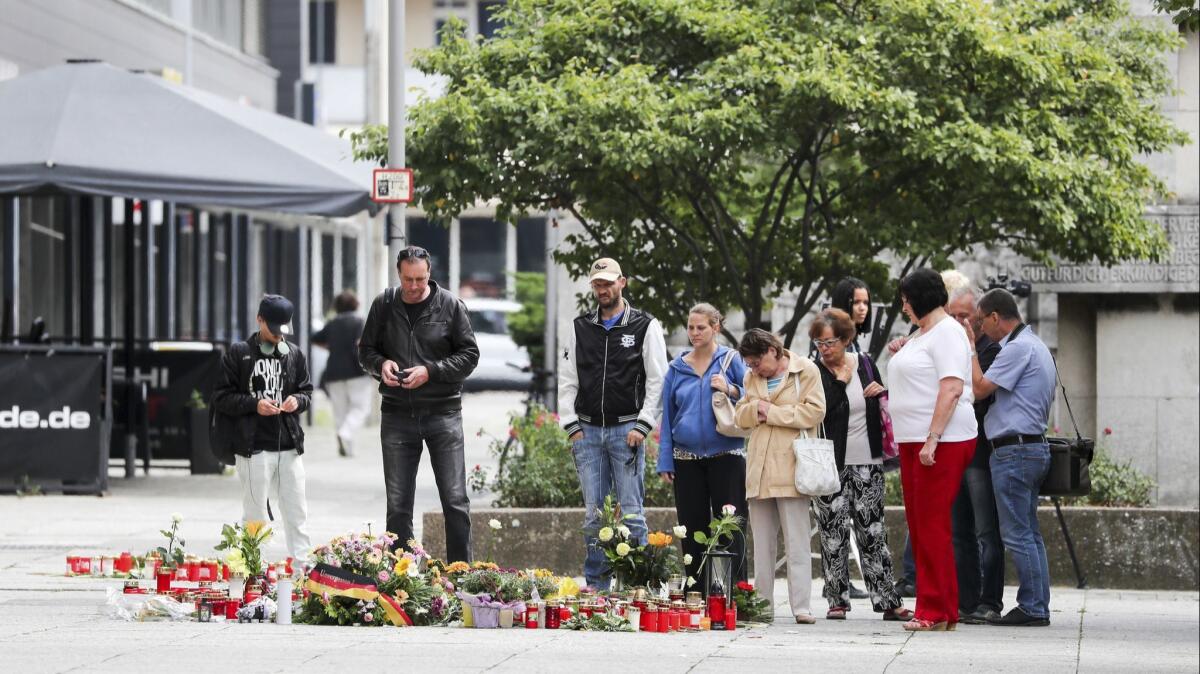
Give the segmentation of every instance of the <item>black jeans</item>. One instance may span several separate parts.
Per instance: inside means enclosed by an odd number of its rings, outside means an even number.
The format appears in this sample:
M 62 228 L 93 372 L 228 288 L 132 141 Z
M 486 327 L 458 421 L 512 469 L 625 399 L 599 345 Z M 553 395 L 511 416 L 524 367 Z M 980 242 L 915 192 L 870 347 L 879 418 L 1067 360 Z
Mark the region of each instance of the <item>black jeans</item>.
M 687 534 L 683 541 L 683 552 L 692 556 L 692 563 L 686 565 L 686 574 L 701 584 L 702 580 L 697 574 L 705 547 L 694 541 L 692 533 L 699 530 L 709 534 L 708 525 L 713 518 L 720 515 L 723 505 L 732 504 L 742 519 L 742 532 L 735 534 L 728 549 L 740 559 L 734 575 L 738 579 L 745 581 L 747 572 L 745 561 L 745 532 L 748 520 L 748 509 L 745 496 L 746 459 L 742 456 L 726 454 L 711 458 L 675 461 L 675 480 L 673 485 L 678 521 L 687 528 Z
M 1002 613 L 1005 569 L 1004 547 L 1001 539 L 997 509 L 990 469 L 986 463 L 979 465 L 973 461 L 964 474 L 960 491 L 952 510 L 952 530 L 958 580 L 960 612 L 972 612 L 978 609 L 989 609 Z
M 413 515 L 416 480 L 423 444 L 428 447 L 435 480 L 439 493 L 446 526 L 446 561 L 471 561 L 471 536 L 470 507 L 465 478 L 464 441 L 461 410 L 418 417 L 400 413 L 383 412 L 381 423 L 381 440 L 387 503 L 387 531 L 398 535 L 397 546 L 407 546 L 408 540 L 413 538 Z

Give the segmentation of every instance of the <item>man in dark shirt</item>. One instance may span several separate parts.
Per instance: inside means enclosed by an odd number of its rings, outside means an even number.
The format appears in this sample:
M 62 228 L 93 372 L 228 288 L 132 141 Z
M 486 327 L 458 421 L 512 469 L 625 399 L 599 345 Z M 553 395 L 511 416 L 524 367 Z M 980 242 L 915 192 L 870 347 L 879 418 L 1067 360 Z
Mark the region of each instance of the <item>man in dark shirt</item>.
M 446 523 L 447 561 L 471 561 L 470 505 L 466 487 L 462 411 L 462 383 L 478 365 L 479 351 L 464 303 L 431 280 L 431 260 L 427 250 L 412 245 L 400 251 L 396 264 L 401 288 L 386 290 L 372 302 L 359 344 L 359 359 L 364 370 L 380 380 L 379 390 L 382 395 L 381 437 L 387 502 L 387 530 L 398 535 L 397 545 L 406 545 L 412 537 L 416 478 L 423 447 L 427 445 Z
M 989 618 L 999 618 L 1003 607 L 1004 573 L 1004 547 L 1000 536 L 999 523 L 989 464 L 991 449 L 984 430 L 983 420 L 995 397 L 990 396 L 973 402 L 979 428 L 979 435 L 974 456 L 963 477 L 959 493 L 952 510 L 953 539 L 958 579 L 960 621 L 969 624 L 985 624 Z M 975 291 L 969 286 L 954 290 L 946 307 L 948 314 L 956 320 L 976 322 L 975 303 L 977 299 Z M 975 347 L 980 366 L 985 373 L 1000 350 L 1000 346 L 979 330 L 978 325 L 974 325 Z

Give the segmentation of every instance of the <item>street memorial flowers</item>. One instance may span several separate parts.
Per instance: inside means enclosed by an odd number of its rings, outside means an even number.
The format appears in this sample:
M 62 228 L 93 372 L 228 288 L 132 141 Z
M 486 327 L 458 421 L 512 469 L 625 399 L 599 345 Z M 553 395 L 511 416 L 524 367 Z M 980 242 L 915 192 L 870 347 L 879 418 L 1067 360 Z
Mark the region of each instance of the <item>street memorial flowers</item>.
M 631 530 L 623 523 L 633 516 L 621 514 L 619 505 L 615 505 L 610 494 L 606 499 L 601 511 L 601 527 L 598 532 L 596 545 L 604 554 L 609 564 L 608 575 L 616 579 L 618 587 L 644 586 L 653 589 L 658 589 L 664 586 L 671 576 L 679 572 L 679 555 L 672 536 L 664 532 L 650 532 L 644 545 L 632 539 Z

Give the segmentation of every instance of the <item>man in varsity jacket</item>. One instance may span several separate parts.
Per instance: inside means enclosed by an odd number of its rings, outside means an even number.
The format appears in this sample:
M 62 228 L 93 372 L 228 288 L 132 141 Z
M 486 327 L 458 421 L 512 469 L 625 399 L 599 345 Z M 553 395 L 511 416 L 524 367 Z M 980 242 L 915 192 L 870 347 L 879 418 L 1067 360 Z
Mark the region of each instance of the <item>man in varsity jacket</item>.
M 600 527 L 600 510 L 607 495 L 614 489 L 622 514 L 633 516 L 626 520 L 632 545 L 644 543 L 647 531 L 643 508 L 644 441 L 659 421 L 663 381 L 668 365 L 664 334 L 659 320 L 631 306 L 621 297 L 627 281 L 615 259 L 603 258 L 592 264 L 588 278 L 599 308 L 575 319 L 559 364 L 558 407 L 564 429 L 568 433 L 586 507 L 584 534 L 588 548 L 583 571 L 587 584 L 601 590 L 609 588 L 608 565 L 596 543 Z

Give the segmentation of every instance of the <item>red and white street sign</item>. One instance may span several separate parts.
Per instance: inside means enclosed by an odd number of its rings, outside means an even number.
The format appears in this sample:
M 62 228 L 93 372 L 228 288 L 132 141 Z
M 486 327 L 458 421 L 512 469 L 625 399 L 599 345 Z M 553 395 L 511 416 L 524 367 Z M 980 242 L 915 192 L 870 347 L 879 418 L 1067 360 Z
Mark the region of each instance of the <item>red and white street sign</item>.
M 375 169 L 373 173 L 372 200 L 381 203 L 410 203 L 413 195 L 413 174 L 411 169 L 405 168 L 398 169 Z

